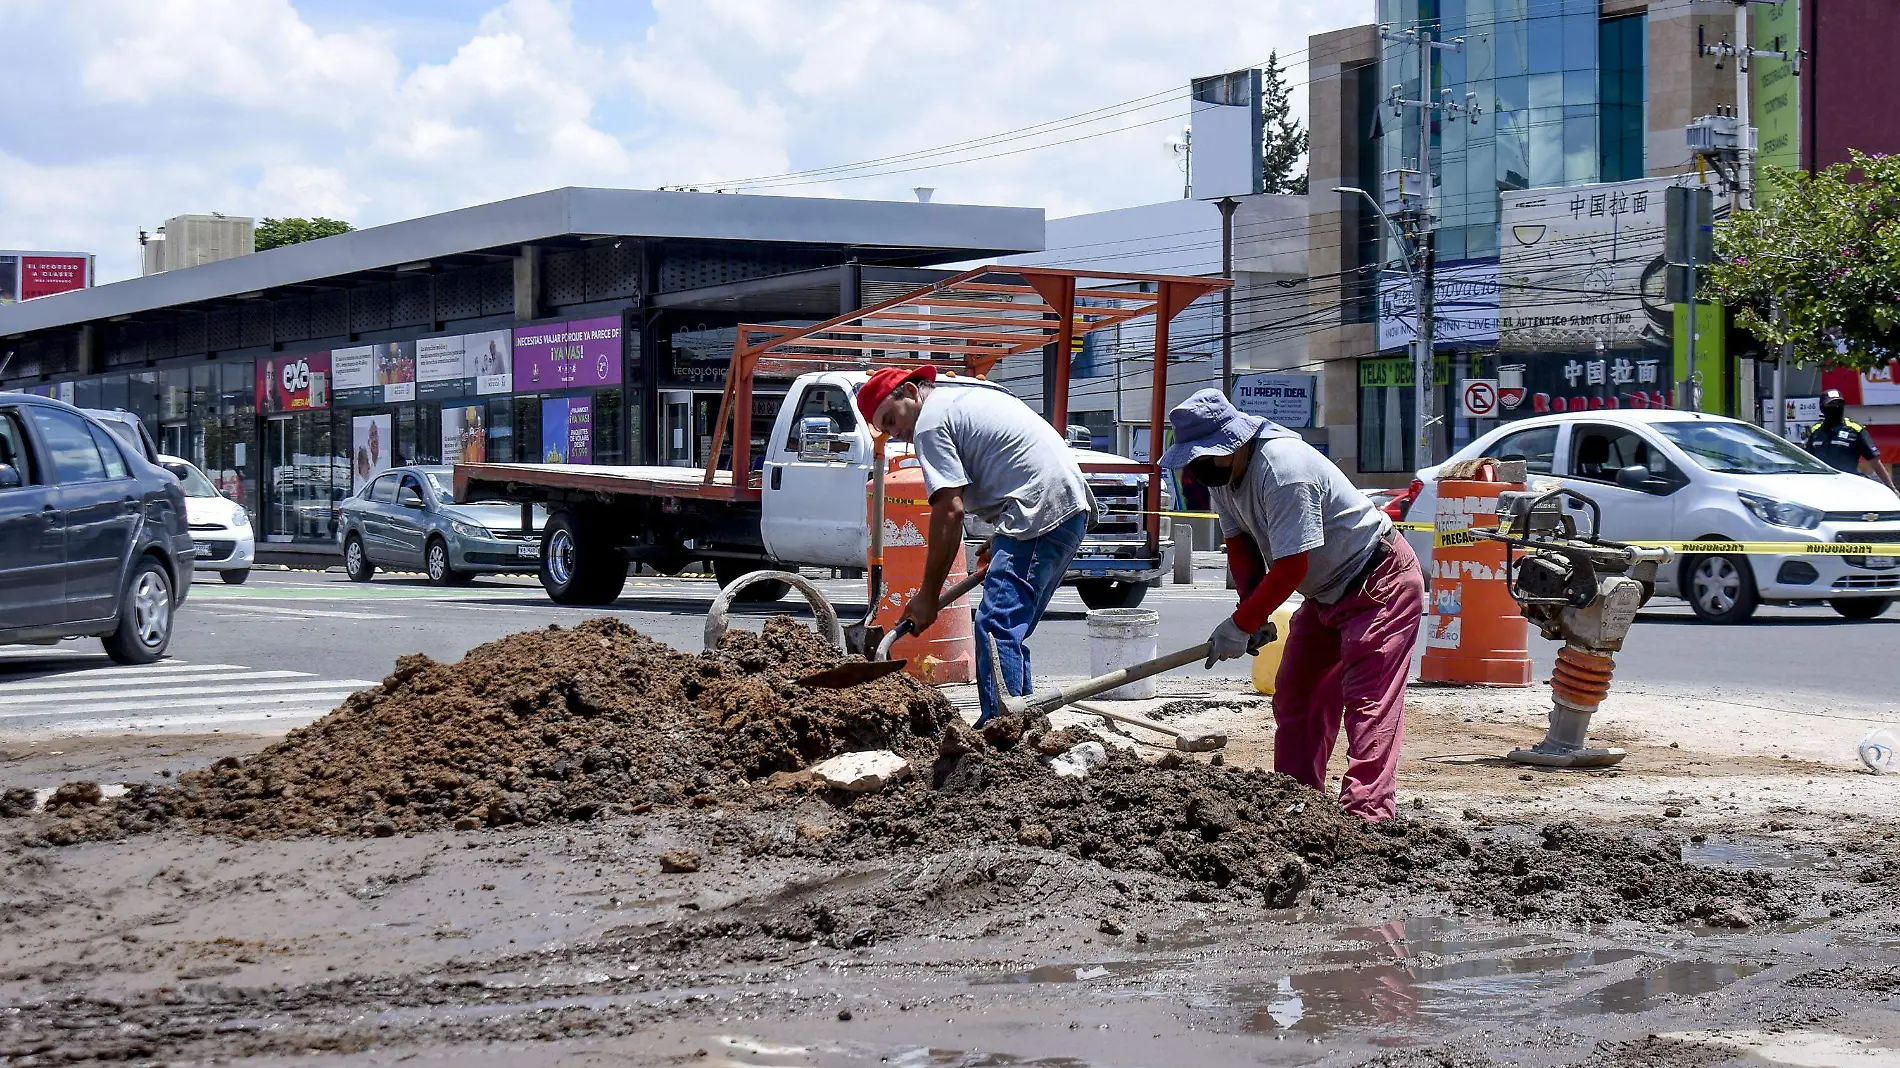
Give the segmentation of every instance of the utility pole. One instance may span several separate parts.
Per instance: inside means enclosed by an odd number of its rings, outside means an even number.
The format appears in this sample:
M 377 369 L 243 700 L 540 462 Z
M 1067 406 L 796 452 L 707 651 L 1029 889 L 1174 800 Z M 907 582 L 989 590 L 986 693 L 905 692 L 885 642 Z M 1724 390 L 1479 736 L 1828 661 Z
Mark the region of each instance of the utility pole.
M 1434 306 L 1435 242 L 1431 153 L 1432 114 L 1438 112 L 1466 115 L 1474 125 L 1482 111 L 1475 93 L 1467 93 L 1464 104 L 1454 103 L 1450 88 L 1433 94 L 1432 61 L 1434 50 L 1461 51 L 1465 43 L 1463 36 L 1449 41 L 1435 41 L 1429 28 L 1423 23 L 1404 32 L 1381 27 L 1381 38 L 1388 41 L 1409 41 L 1417 44 L 1419 56 L 1419 99 L 1404 99 L 1401 85 L 1394 85 L 1386 103 L 1401 117 L 1407 107 L 1417 109 L 1419 120 L 1419 172 L 1422 185 L 1421 202 L 1415 218 L 1413 248 L 1418 262 L 1415 274 L 1418 296 L 1419 321 L 1414 354 L 1416 434 L 1415 443 L 1415 465 L 1421 469 L 1435 464 L 1434 434 L 1441 419 L 1435 415 L 1435 329 Z
M 1222 290 L 1222 348 L 1221 393 L 1231 397 L 1233 385 L 1233 288 L 1231 285 Z M 1239 202 L 1230 196 L 1217 201 L 1222 221 L 1222 276 L 1231 280 L 1233 276 L 1233 218 Z

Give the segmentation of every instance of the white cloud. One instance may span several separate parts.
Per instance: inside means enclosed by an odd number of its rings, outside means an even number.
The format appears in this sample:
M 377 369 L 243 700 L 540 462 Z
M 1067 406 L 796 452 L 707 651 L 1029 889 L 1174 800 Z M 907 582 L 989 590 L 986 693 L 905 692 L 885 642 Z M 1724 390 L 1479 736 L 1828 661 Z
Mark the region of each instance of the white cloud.
M 649 20 L 608 4 L 583 38 L 563 0 L 500 1 L 449 47 L 409 56 L 396 23 L 314 24 L 288 0 L 96 0 L 9 13 L 34 106 L 14 109 L 0 162 L 0 213 L 12 226 L 4 244 L 95 250 L 104 279 L 137 273 L 135 232 L 180 212 L 337 215 L 366 226 L 566 184 L 651 186 L 748 178 L 907 153 L 999 133 L 1164 90 L 1177 99 L 980 148 L 888 164 L 858 181 L 839 171 L 748 188 L 769 194 L 909 198 L 911 186 L 935 186 L 938 201 L 1040 205 L 1056 216 L 1178 196 L 1181 175 L 1162 140 L 1186 119 L 1181 90 L 1191 76 L 1258 63 L 1273 49 L 1299 63 L 1309 33 L 1357 20 L 1310 0 L 1267 6 L 1196 0 L 1160 5 L 1132 0 L 654 0 Z

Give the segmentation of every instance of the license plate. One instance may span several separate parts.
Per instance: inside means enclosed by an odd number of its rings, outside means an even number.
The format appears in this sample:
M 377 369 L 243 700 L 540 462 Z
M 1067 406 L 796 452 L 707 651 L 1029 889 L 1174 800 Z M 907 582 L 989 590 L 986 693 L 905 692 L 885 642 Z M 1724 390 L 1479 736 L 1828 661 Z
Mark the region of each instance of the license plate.
M 541 553 L 540 545 L 536 544 L 517 545 L 516 552 L 517 557 L 522 558 L 538 559 Z
M 1896 557 L 1890 556 L 1869 556 L 1864 559 L 1866 566 L 1872 569 L 1888 569 L 1894 567 L 1896 563 Z

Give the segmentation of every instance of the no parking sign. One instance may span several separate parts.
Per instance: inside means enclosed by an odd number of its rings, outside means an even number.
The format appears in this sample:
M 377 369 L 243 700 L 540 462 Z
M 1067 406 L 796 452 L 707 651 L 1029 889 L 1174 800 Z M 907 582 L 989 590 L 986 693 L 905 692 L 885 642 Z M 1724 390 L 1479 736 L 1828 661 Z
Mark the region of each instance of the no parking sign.
M 1496 416 L 1499 402 L 1499 384 L 1496 378 L 1466 379 L 1460 391 L 1461 415 L 1472 418 L 1491 418 Z

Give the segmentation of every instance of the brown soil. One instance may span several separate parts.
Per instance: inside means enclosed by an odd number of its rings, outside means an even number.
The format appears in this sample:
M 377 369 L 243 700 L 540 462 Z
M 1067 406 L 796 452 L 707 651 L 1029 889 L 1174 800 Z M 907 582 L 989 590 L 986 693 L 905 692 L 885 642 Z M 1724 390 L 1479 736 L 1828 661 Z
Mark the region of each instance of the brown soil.
M 610 618 L 514 635 L 477 648 L 453 665 L 407 655 L 381 685 L 354 695 L 336 712 L 248 759 L 227 757 L 168 786 L 134 786 L 120 799 L 101 802 L 93 784 L 68 784 L 40 836 L 49 845 L 110 838 L 175 823 L 243 838 L 316 834 L 383 837 L 448 826 L 459 830 L 583 820 L 681 806 L 749 809 L 768 818 L 789 809 L 797 830 L 757 836 L 749 851 L 832 860 L 918 859 L 988 848 L 1022 859 L 1058 855 L 1106 877 L 1128 872 L 1168 882 L 1145 892 L 1200 901 L 1233 900 L 1272 908 L 1433 898 L 1465 911 L 1570 923 L 1697 920 L 1734 928 L 1793 917 L 1815 902 L 1800 878 L 1685 864 L 1676 838 L 1585 830 L 1572 823 L 1464 830 L 1429 820 L 1397 819 L 1370 826 L 1284 775 L 1165 755 L 1152 764 L 1119 749 L 1086 780 L 1055 777 L 1043 762 L 1089 736 L 1003 716 L 980 732 L 965 727 L 941 694 L 902 674 L 848 690 L 807 690 L 791 681 L 838 658 L 818 637 L 788 618 L 770 621 L 761 635 L 735 631 L 714 655 L 682 655 Z M 833 754 L 889 748 L 911 759 L 920 776 L 867 797 L 832 794 L 793 773 Z M 696 869 L 676 857 L 672 872 Z
M 706 804 L 761 777 L 845 752 L 886 748 L 925 758 L 953 709 L 937 692 L 902 674 L 842 692 L 802 689 L 791 681 L 801 673 L 836 662 L 835 652 L 790 618 L 769 621 L 762 634 L 734 631 L 715 655 L 684 655 L 609 618 L 517 634 L 476 648 L 452 665 L 409 654 L 379 686 L 354 694 L 335 712 L 248 759 L 225 757 L 208 769 L 183 775 L 176 786 L 136 786 L 115 804 L 64 808 L 43 836 L 53 844 L 114 837 L 182 820 L 209 832 L 256 838 L 322 834 L 385 836 L 437 827 L 529 825 L 677 804 Z

